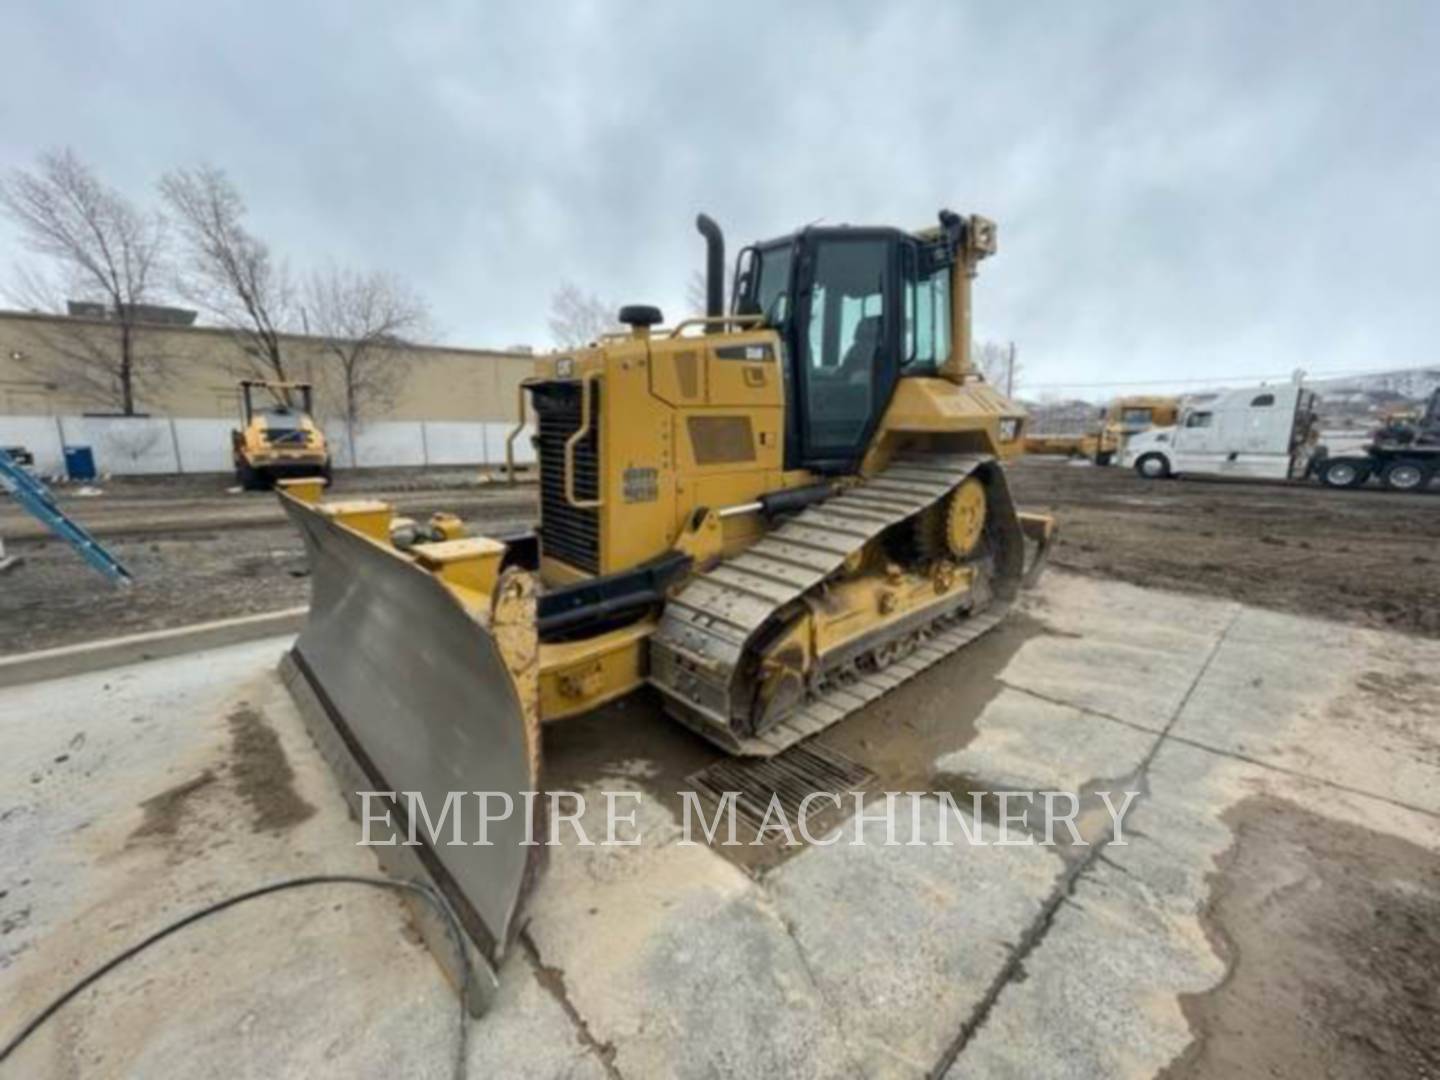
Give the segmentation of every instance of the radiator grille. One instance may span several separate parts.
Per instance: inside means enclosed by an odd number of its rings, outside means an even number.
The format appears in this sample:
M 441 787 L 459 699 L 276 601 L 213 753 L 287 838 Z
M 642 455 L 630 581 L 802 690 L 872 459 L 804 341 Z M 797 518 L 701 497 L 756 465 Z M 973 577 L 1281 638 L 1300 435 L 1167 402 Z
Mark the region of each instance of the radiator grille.
M 532 396 L 537 416 L 541 500 L 539 536 L 543 554 L 590 573 L 599 573 L 599 511 L 571 507 L 565 498 L 564 475 L 565 443 L 579 427 L 581 415 L 580 384 L 555 382 L 533 387 Z M 598 458 L 597 443 L 600 397 L 599 386 L 591 388 L 592 417 L 589 433 L 575 446 L 575 495 L 584 501 L 598 497 Z

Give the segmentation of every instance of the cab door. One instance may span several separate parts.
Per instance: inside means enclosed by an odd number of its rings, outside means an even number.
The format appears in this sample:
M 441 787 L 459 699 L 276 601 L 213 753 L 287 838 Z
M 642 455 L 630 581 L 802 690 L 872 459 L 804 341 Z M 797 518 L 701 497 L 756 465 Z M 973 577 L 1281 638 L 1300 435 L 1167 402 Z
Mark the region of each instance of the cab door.
M 1189 407 L 1181 414 L 1177 428 L 1172 438 L 1175 455 L 1173 466 L 1177 471 L 1212 471 L 1216 469 L 1219 459 L 1216 417 L 1214 410 L 1208 406 L 1202 407 Z
M 854 471 L 892 394 L 897 375 L 901 325 L 898 315 L 898 245 L 895 235 L 887 231 L 854 229 L 843 232 L 814 230 L 802 237 L 793 340 L 800 465 L 820 472 L 841 473 Z

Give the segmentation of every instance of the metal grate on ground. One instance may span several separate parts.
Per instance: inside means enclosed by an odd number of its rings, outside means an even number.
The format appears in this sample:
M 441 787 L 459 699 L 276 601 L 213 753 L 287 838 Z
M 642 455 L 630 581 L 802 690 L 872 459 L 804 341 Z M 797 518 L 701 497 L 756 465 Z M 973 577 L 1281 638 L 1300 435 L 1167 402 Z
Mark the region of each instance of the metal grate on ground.
M 788 821 L 793 824 L 799 824 L 801 803 L 807 795 L 819 793 L 838 796 L 844 804 L 849 802 L 847 792 L 864 789 L 876 776 L 871 770 L 821 743 L 808 742 L 795 745 L 771 758 L 737 758 L 721 760 L 691 775 L 687 780 L 694 790 L 719 804 L 728 793 L 735 793 L 736 816 L 758 830 L 773 799 L 776 795 Z M 835 806 L 829 799 L 811 803 L 811 817 Z

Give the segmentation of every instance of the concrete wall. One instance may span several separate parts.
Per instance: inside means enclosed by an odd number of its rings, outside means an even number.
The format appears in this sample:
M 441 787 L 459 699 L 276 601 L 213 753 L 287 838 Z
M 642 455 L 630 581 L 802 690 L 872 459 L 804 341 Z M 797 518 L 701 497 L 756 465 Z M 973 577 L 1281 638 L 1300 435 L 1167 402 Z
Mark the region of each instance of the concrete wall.
M 43 475 L 61 475 L 64 470 L 64 446 L 90 446 L 101 474 L 130 475 L 229 471 L 232 467 L 229 434 L 235 422 L 219 418 L 166 418 L 0 415 L 0 446 L 23 446 L 35 456 L 36 470 Z M 359 467 L 453 465 L 497 466 L 504 463 L 504 443 L 514 424 L 506 421 L 383 421 L 356 428 L 353 463 L 346 424 L 331 421 L 324 424 L 336 468 Z M 516 463 L 532 464 L 535 456 L 527 433 L 515 441 Z
M 106 355 L 117 348 L 115 324 L 57 316 L 0 311 L 0 416 L 47 416 L 118 412 L 118 400 L 113 394 L 87 386 L 76 375 L 75 355 L 100 353 Z M 499 421 L 515 419 L 519 381 L 533 372 L 533 357 L 521 352 L 423 346 L 396 348 L 389 361 L 402 369 L 394 402 L 380 414 L 364 417 L 374 421 Z M 173 418 L 228 418 L 238 415 L 237 379 L 258 375 L 254 363 L 230 332 L 210 327 L 147 326 L 138 331 L 136 384 L 138 411 Z M 340 415 L 335 363 L 316 339 L 287 334 L 282 341 L 288 375 L 316 383 L 316 410 L 322 419 Z

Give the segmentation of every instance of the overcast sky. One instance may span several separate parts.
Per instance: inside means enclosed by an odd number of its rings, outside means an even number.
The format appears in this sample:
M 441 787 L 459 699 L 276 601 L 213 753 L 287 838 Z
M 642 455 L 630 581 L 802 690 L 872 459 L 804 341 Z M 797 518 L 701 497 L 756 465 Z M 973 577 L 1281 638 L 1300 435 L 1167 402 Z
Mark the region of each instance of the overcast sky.
M 0 84 L 0 167 L 28 166 L 42 149 L 67 144 L 135 199 L 151 199 L 156 177 L 170 166 L 210 161 L 227 169 L 248 198 L 253 227 L 298 269 L 329 260 L 399 272 L 427 297 L 448 342 L 478 346 L 545 345 L 548 298 L 565 278 L 616 302 L 655 302 L 675 317 L 703 252 L 692 219 L 703 208 L 724 225 L 732 248 L 815 220 L 922 227 L 943 206 L 998 219 L 1001 254 L 984 264 L 976 295 L 977 335 L 1018 341 L 1028 389 L 1054 384 L 1363 369 L 1435 362 L 1440 330 L 1440 4 L 1430 2 L 776 3 L 202 3 L 22 1 L 6 5 Z M 8 226 L 0 224 L 0 263 L 24 258 Z

